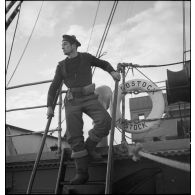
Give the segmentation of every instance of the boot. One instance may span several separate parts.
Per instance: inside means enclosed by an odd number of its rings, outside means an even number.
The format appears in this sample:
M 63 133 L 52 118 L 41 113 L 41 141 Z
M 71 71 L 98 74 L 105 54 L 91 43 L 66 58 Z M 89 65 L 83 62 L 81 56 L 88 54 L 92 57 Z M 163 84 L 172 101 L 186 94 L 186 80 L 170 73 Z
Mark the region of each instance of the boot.
M 87 156 L 86 156 L 79 158 L 75 158 L 76 174 L 74 178 L 70 181 L 70 184 L 73 185 L 83 184 L 87 182 L 89 178 L 88 169 L 88 165 L 89 157 Z
M 103 159 L 102 158 L 101 154 L 97 153 L 95 150 L 96 146 L 98 143 L 99 142 L 95 142 L 93 141 L 89 138 L 88 137 L 85 143 L 86 148 L 88 152 L 89 156 L 91 160 L 99 161 Z

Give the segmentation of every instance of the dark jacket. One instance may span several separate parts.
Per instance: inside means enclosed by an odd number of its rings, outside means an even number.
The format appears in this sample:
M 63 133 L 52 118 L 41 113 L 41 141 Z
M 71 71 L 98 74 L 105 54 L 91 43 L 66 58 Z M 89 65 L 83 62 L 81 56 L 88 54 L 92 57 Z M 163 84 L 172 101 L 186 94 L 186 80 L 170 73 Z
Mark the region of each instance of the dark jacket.
M 109 73 L 113 71 L 115 71 L 109 62 L 99 59 L 92 55 L 88 53 L 81 53 L 79 52 L 77 57 L 71 59 L 67 58 L 64 60 L 59 62 L 57 67 L 56 70 L 54 78 L 50 86 L 48 93 L 47 102 L 47 106 L 52 106 L 53 101 L 56 93 L 59 88 L 62 81 L 64 81 L 65 84 L 68 88 L 83 87 L 87 85 L 92 84 L 92 71 L 91 67 L 93 66 L 98 67 L 108 72 Z

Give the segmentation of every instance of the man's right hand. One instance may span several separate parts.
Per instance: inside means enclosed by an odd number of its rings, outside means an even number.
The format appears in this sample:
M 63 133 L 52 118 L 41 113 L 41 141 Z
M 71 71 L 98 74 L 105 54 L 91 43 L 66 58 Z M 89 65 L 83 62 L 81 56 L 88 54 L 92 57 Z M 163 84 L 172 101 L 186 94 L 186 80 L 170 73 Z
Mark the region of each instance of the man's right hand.
M 54 115 L 54 112 L 51 106 L 50 105 L 47 109 L 47 114 L 48 118 L 51 117 L 55 116 Z

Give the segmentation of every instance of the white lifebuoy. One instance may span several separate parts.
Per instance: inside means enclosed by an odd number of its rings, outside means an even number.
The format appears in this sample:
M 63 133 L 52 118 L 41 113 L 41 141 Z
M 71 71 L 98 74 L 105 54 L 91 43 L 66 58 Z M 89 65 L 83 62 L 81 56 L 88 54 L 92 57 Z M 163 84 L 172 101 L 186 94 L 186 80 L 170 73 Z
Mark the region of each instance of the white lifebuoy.
M 148 119 L 161 118 L 164 112 L 165 103 L 164 102 L 164 98 L 162 92 L 155 84 L 150 81 L 142 79 L 134 79 L 125 82 L 125 90 L 128 94 L 129 93 L 133 91 L 146 91 L 151 99 L 152 101 L 152 109 L 150 113 L 146 119 Z M 125 129 L 126 132 L 131 133 L 142 133 L 150 130 L 153 129 L 159 125 L 160 121 L 161 120 L 157 120 L 155 121 L 147 121 L 129 122 L 127 127 Z M 120 104 L 122 99 L 125 94 L 122 93 L 122 91 L 123 85 L 121 84 L 118 89 L 117 105 L 116 118 L 116 126 L 121 129 L 122 129 L 122 125 L 120 122 L 121 117 L 122 119 L 122 115 L 120 109 Z M 159 91 L 154 92 L 153 93 L 154 89 Z M 152 92 L 149 92 L 147 91 L 151 91 Z M 112 107 L 111 110 L 112 112 Z

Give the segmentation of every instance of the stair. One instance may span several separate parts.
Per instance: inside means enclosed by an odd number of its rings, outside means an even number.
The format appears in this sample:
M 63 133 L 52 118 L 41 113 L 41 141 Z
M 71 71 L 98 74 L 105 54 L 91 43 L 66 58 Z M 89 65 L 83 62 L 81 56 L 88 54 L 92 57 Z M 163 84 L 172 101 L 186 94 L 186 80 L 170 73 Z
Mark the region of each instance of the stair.
M 101 160 L 103 161 L 94 162 L 90 162 L 89 167 L 89 181 L 84 184 L 78 184 L 70 185 L 70 181 L 73 177 L 75 173 L 75 168 L 70 162 L 68 163 L 65 158 L 65 152 L 63 149 L 61 157 L 60 162 L 57 179 L 55 190 L 55 194 L 82 194 L 100 194 L 104 193 L 105 189 L 106 167 L 107 169 L 107 159 Z

